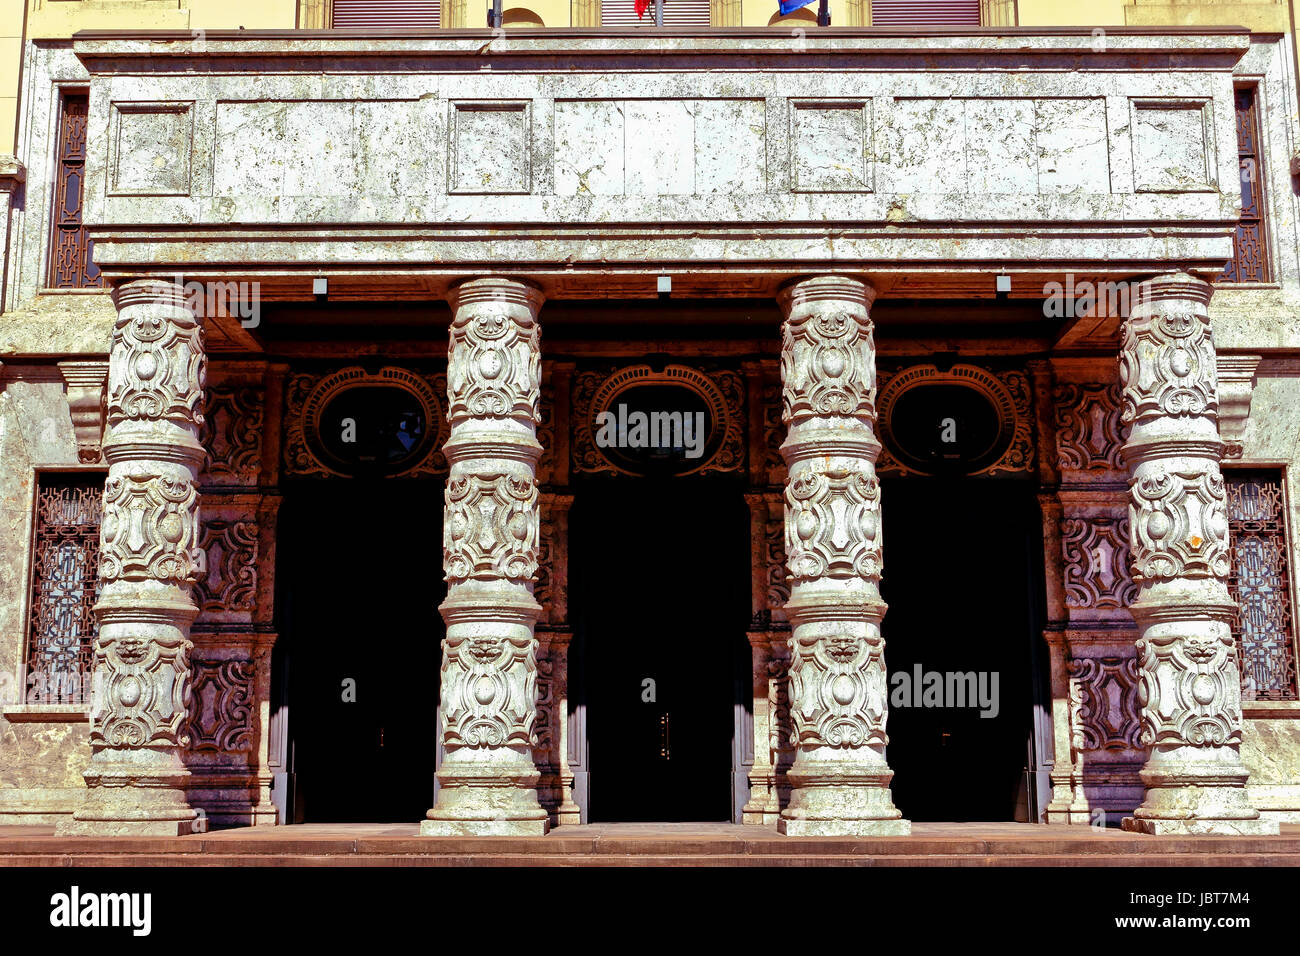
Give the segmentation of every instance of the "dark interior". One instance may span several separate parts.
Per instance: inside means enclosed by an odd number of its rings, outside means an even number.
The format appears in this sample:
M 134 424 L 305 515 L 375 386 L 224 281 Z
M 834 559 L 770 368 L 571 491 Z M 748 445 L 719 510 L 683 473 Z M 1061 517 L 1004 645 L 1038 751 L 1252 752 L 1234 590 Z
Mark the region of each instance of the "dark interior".
M 737 655 L 749 658 L 745 632 L 748 616 L 748 515 L 741 491 L 735 484 L 688 477 L 672 479 L 625 478 L 589 483 L 576 491 L 571 521 L 571 605 L 577 619 L 574 701 L 586 706 L 590 770 L 590 822 L 633 821 L 728 821 L 731 817 L 732 746 Z
M 416 822 L 433 804 L 440 655 L 443 624 L 437 609 L 445 593 L 441 556 L 442 481 L 337 479 L 297 483 L 287 488 L 279 522 L 278 571 L 281 655 L 289 713 L 292 823 Z M 344 701 L 344 681 L 355 681 L 355 702 Z
M 1042 537 L 1032 483 L 1012 480 L 908 478 L 882 481 L 884 572 L 881 591 L 889 607 L 883 623 L 892 696 L 900 673 L 914 679 L 916 671 L 998 673 L 997 716 L 981 717 L 981 707 L 890 706 L 887 727 L 894 802 L 908 820 L 919 821 L 1013 821 L 1028 799 L 1026 773 L 1032 728 L 1034 648 L 1038 635 L 1036 588 L 1041 579 Z

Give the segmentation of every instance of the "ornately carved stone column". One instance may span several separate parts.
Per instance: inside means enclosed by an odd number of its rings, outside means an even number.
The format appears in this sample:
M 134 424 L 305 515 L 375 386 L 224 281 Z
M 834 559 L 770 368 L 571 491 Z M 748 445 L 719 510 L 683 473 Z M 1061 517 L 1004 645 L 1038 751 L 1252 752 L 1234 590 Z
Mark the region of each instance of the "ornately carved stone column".
M 1124 419 L 1132 428 L 1123 452 L 1130 474 L 1130 529 L 1133 575 L 1139 591 L 1130 609 L 1141 633 L 1137 642 L 1143 743 L 1152 749 L 1141 776 L 1147 792 L 1143 803 L 1123 826 L 1148 833 L 1277 833 L 1277 824 L 1262 820 L 1250 803 L 1245 785 L 1248 775 L 1239 754 L 1242 730 L 1239 664 L 1230 626 L 1233 605 L 1226 587 L 1229 559 L 1224 483 L 1219 469 L 1223 448 L 1217 422 L 1216 360 L 1208 309 L 1211 286 L 1189 275 L 1173 273 L 1142 283 L 1124 330 L 1120 359 Z
M 444 520 L 444 562 L 449 591 L 441 609 L 446 624 L 441 681 L 441 730 L 445 756 L 439 772 L 439 798 L 420 828 L 424 835 L 544 835 L 548 813 L 539 805 L 533 747 L 537 742 L 537 671 L 534 626 L 541 609 L 533 594 L 538 564 L 539 514 L 535 468 L 542 449 L 534 433 L 539 419 L 540 360 L 538 314 L 543 295 L 534 286 L 515 280 L 494 277 L 469 280 L 453 288 L 448 377 L 450 436 L 443 450 L 450 466 Z
M 880 623 L 886 608 L 877 588 L 881 573 L 880 488 L 873 466 L 881 447 L 875 436 L 875 355 L 869 309 L 875 290 L 851 277 L 825 276 L 798 281 L 784 288 L 779 299 L 786 315 L 781 362 L 784 419 L 789 431 L 781 450 L 787 464 L 785 533 L 792 594 L 785 610 L 791 625 L 789 695 L 797 752 L 788 774 L 792 793 L 777 827 L 792 835 L 907 834 L 911 826 L 893 805 L 889 788 L 892 773 L 885 760 L 887 684 Z
M 61 833 L 109 835 L 177 835 L 195 831 L 197 814 L 186 802 L 185 783 L 189 775 L 180 755 L 188 740 L 184 732 L 191 691 L 190 626 L 198 611 L 190 591 L 206 564 L 198 540 L 198 475 L 205 453 L 198 439 L 206 365 L 201 325 L 186 308 L 183 290 L 164 280 L 137 280 L 118 286 L 113 293 L 118 311 L 109 366 L 106 435 L 102 448 L 109 469 L 105 487 L 100 556 L 101 596 L 95 608 L 100 627 L 96 649 L 90 763 L 84 775 L 89 789 L 85 803 L 59 828 Z

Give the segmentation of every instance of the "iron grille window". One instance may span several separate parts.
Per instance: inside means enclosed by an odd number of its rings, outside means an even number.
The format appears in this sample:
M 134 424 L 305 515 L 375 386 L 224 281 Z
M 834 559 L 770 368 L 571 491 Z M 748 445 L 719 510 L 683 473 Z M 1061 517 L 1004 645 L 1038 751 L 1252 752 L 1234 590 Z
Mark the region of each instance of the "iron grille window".
M 98 269 L 92 262 L 93 245 L 87 238 L 83 222 L 83 209 L 88 107 L 88 94 L 84 92 L 64 92 L 61 98 L 58 140 L 58 161 L 55 185 L 50 283 L 51 287 L 60 289 L 101 287 L 105 284 Z
M 1231 555 L 1229 591 L 1239 606 L 1234 630 L 1241 666 L 1242 700 L 1297 700 L 1297 680 L 1284 491 L 1281 470 L 1233 470 L 1225 472 Z
M 1220 277 L 1221 282 L 1264 282 L 1269 280 L 1269 266 L 1265 242 L 1263 181 L 1257 105 L 1255 87 L 1237 89 L 1235 95 L 1236 132 L 1239 158 L 1242 213 L 1235 232 L 1233 257 Z
M 98 568 L 104 474 L 83 472 L 38 474 L 25 700 L 29 703 L 86 703 L 89 697 L 95 639 L 99 629 L 92 610 L 100 591 Z

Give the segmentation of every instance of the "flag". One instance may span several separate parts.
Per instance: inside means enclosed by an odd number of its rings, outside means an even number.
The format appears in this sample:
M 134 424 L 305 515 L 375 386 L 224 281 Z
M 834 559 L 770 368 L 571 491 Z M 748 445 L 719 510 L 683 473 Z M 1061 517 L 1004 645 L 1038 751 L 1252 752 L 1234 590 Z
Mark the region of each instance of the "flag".
M 779 11 L 782 16 L 790 14 L 796 10 L 813 2 L 813 0 L 779 0 Z M 642 0 L 635 0 L 638 4 L 642 4 Z
M 650 0 L 634 0 L 634 8 L 639 20 L 643 16 L 649 6 Z

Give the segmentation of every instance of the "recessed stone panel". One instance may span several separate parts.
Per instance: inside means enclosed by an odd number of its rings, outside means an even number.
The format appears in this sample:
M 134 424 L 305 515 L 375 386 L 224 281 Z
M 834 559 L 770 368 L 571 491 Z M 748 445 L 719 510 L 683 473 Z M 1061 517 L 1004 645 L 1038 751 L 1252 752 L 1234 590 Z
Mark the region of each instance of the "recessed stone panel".
M 448 192 L 456 193 L 505 194 L 528 193 L 531 189 L 531 104 L 527 101 L 455 101 L 450 104 L 449 139 Z
M 1105 101 L 1100 98 L 1062 99 L 1035 100 L 1035 130 L 1037 154 L 1038 192 L 1043 193 L 1109 193 L 1111 188 L 1109 153 Z
M 191 189 L 191 157 L 193 149 L 193 104 L 189 102 L 139 102 L 112 104 L 108 163 L 109 171 L 108 190 L 110 195 L 156 195 L 187 196 Z
M 1212 126 L 1209 102 L 1196 100 L 1182 101 L 1133 99 L 1132 111 L 1134 183 L 1136 192 L 1189 192 L 1218 191 L 1213 174 Z
M 558 100 L 555 105 L 555 191 L 559 196 L 592 195 L 676 196 L 722 193 L 762 193 L 766 186 L 766 137 L 765 104 L 762 99 L 699 99 Z
M 872 171 L 869 153 L 871 140 L 871 102 L 862 100 L 791 100 L 790 105 L 791 189 L 800 192 L 872 192 Z

